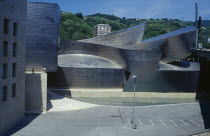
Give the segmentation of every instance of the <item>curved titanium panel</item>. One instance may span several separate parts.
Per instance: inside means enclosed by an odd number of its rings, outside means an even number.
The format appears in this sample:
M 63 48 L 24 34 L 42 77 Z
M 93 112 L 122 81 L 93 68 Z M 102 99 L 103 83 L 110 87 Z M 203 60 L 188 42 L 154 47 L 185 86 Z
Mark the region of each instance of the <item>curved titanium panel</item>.
M 130 29 L 118 31 L 104 36 L 100 36 L 95 38 L 78 41 L 65 40 L 61 42 L 61 48 L 59 52 L 59 65 L 63 71 L 66 79 L 72 78 L 69 82 L 76 82 L 81 82 L 88 87 L 92 87 L 93 85 L 90 81 L 97 81 L 94 80 L 107 77 L 106 73 L 97 72 L 98 68 L 102 71 L 106 69 L 110 73 L 108 77 L 117 78 L 121 78 L 116 86 L 122 86 L 122 84 L 127 78 L 125 90 L 127 91 L 131 90 L 132 81 L 131 76 L 133 75 L 137 75 L 138 88 L 150 91 L 150 89 L 158 88 L 159 85 L 164 87 L 159 87 L 166 91 L 171 89 L 169 88 L 174 88 L 177 86 L 176 82 L 182 85 L 182 81 L 194 76 L 191 76 L 197 73 L 193 73 L 199 71 L 199 65 L 193 64 L 188 68 L 181 68 L 181 66 L 174 66 L 172 63 L 168 64 L 167 63 L 179 60 L 184 58 L 188 56 L 193 44 L 196 29 L 193 27 L 188 27 L 152 38 L 145 40 L 141 41 L 144 33 L 144 28 L 145 24 L 141 24 Z M 67 71 L 68 67 L 75 70 L 76 66 L 81 72 L 80 75 L 84 75 L 79 78 L 75 75 L 68 75 Z M 91 78 L 88 78 L 87 74 L 82 69 L 93 71 Z M 117 68 L 121 71 L 126 71 L 121 75 L 115 74 L 117 70 L 116 69 Z M 103 86 L 109 81 L 97 83 L 97 87 Z M 181 78 L 179 82 L 171 80 L 170 78 L 178 79 L 177 77 Z M 128 75 L 127 77 L 128 73 L 132 73 L 130 77 Z M 188 81 L 190 86 L 192 82 Z M 73 61 L 77 59 L 77 63 Z M 111 69 L 115 69 L 114 73 Z M 77 83 L 74 83 L 74 88 Z M 119 77 L 113 77 L 113 75 L 117 76 Z M 172 83 L 169 83 L 170 79 Z M 88 62 L 93 61 L 90 63 Z M 103 80 L 96 80 L 101 81 Z
M 154 50 L 128 50 L 110 47 L 108 46 L 93 44 L 89 43 L 77 42 L 69 40 L 65 40 L 61 42 L 62 48 L 61 46 L 61 50 L 59 53 L 60 55 L 65 54 L 84 54 L 93 55 L 108 59 L 108 60 L 112 61 L 117 64 L 122 68 L 132 73 L 144 72 L 147 68 L 144 68 L 148 65 L 152 66 L 154 70 L 155 69 L 156 69 L 158 65 L 161 55 L 160 49 Z M 64 60 L 59 60 L 62 61 Z M 141 70 L 138 69 L 140 68 Z
M 65 67 L 59 67 L 57 72 L 55 73 L 50 73 L 49 76 L 49 84 L 47 84 L 51 87 L 66 88 L 122 88 L 124 84 L 124 76 L 123 72 L 125 72 L 121 69 L 99 68 L 85 68 Z
M 121 67 L 115 63 L 110 60 L 100 57 L 91 55 L 83 54 L 68 54 L 66 55 L 59 55 L 58 58 L 58 65 L 61 67 L 72 67 L 89 68 L 106 68 L 121 69 Z
M 80 40 L 82 42 L 88 43 L 92 43 L 102 45 L 104 45 L 116 48 L 131 49 L 136 45 L 134 44 L 141 43 L 144 35 L 145 27 L 145 23 L 143 23 L 138 25 L 137 25 L 127 29 L 123 29 L 115 32 L 110 33 L 106 35 L 96 37 L 88 39 Z
M 32 70 L 33 68 L 36 70 L 43 70 L 45 67 L 47 72 L 53 72 L 57 71 L 57 57 L 58 51 L 59 35 L 60 13 L 60 8 L 58 4 L 47 3 L 39 2 L 28 2 L 27 5 L 27 11 L 26 32 L 26 66 L 27 70 Z

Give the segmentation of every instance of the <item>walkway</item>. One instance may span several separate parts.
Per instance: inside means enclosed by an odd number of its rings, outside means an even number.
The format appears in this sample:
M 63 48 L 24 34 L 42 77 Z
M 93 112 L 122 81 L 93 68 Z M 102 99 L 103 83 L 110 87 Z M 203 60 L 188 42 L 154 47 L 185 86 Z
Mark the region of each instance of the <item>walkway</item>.
M 210 122 L 209 118 L 210 108 L 210 104 L 206 103 L 202 104 L 197 103 L 157 106 L 137 107 L 135 114 L 135 124 L 137 124 L 137 129 L 132 131 L 131 126 L 131 122 L 132 108 L 130 107 L 99 106 L 99 105 L 90 104 L 77 101 L 62 97 L 56 94 L 50 92 L 49 95 L 50 101 L 49 105 L 50 109 L 47 114 L 36 115 L 32 114 L 28 114 L 23 122 L 17 127 L 13 131 L 13 136 L 81 136 L 173 136 L 190 134 L 195 132 L 204 130 L 209 127 L 208 121 Z M 201 114 L 202 111 L 203 117 Z

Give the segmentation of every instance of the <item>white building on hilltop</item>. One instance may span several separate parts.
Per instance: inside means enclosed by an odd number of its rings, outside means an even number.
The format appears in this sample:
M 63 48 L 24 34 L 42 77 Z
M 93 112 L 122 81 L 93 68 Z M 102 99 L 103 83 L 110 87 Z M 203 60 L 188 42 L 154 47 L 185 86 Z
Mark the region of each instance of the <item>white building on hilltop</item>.
M 111 33 L 111 26 L 108 25 L 110 24 L 99 24 L 95 26 L 93 31 L 93 35 L 94 37 L 108 34 L 109 33 Z
M 208 43 L 210 43 L 210 36 L 208 39 Z

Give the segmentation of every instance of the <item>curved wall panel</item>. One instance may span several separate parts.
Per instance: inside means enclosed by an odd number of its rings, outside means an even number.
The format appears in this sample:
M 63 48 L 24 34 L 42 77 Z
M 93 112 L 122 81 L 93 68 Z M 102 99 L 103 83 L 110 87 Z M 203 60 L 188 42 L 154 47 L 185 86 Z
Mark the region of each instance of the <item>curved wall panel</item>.
M 181 92 L 183 91 L 188 92 L 196 90 L 197 80 L 199 73 L 199 65 L 193 64 L 188 66 L 188 68 L 179 65 L 175 66 L 173 62 L 184 58 L 188 56 L 193 45 L 194 38 L 196 29 L 193 27 L 188 27 L 165 34 L 145 40 L 141 41 L 144 30 L 144 24 L 140 24 L 127 30 L 122 30 L 103 36 L 77 41 L 65 40 L 61 42 L 61 48 L 59 52 L 59 57 L 68 57 L 64 59 L 59 59 L 59 71 L 54 79 L 59 83 L 58 76 L 60 78 L 62 74 L 65 79 L 60 81 L 67 81 L 65 87 L 100 88 L 106 88 L 125 87 L 123 91 L 131 91 L 133 82 L 132 76 L 137 75 L 137 91 L 158 91 L 167 92 L 176 91 Z M 92 57 L 94 56 L 102 59 L 97 61 Z M 102 61 L 103 59 L 113 63 L 108 63 Z M 131 39 L 132 35 L 135 35 L 132 42 Z M 106 80 L 108 76 L 111 80 Z M 87 65 L 90 61 L 94 62 Z M 86 57 L 80 58 L 81 55 Z
M 57 72 L 55 73 L 49 73 L 48 78 L 49 78 L 48 85 L 49 87 L 60 88 L 122 88 L 124 84 L 124 71 L 121 69 L 116 69 L 96 68 L 81 68 L 63 67 L 59 67 Z
M 60 13 L 60 9 L 58 5 L 58 4 L 35 2 L 28 2 L 27 7 L 27 14 L 26 29 L 27 27 L 26 34 L 26 66 L 27 70 L 32 70 L 30 69 L 35 68 L 35 70 L 41 70 L 46 67 L 47 72 L 56 72 L 57 68 L 58 42 L 59 44 L 59 35 Z

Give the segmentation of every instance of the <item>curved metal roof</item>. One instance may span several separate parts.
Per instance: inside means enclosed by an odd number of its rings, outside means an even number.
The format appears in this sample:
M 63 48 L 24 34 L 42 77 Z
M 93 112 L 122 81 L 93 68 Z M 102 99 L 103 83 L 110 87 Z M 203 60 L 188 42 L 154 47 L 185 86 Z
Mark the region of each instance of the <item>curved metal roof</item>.
M 159 70 L 168 71 L 199 71 L 199 65 L 193 64 L 188 68 L 183 68 L 179 66 L 175 66 L 167 63 L 176 61 L 185 58 L 189 55 L 190 51 L 193 47 L 194 40 L 195 38 L 196 28 L 192 27 L 188 27 L 155 37 L 146 40 L 142 40 L 144 34 L 145 28 L 145 23 L 143 23 L 128 29 L 125 29 L 102 36 L 97 37 L 78 41 L 65 40 L 61 42 L 61 49 L 59 52 L 59 65 L 63 67 L 79 67 L 102 68 L 121 68 L 131 73 L 131 75 L 145 75 L 145 73 L 152 74 L 152 72 Z

